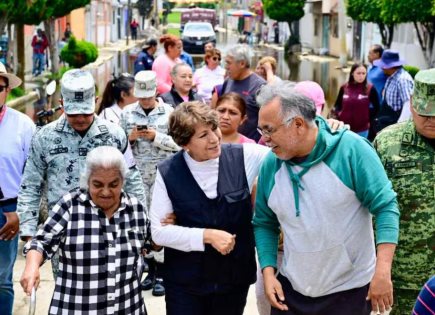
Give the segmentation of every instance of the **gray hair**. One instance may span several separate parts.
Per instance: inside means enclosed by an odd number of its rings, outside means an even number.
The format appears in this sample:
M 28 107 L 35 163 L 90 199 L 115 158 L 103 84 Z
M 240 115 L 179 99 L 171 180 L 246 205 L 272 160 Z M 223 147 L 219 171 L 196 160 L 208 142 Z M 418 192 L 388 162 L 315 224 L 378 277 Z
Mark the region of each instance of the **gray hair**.
M 124 182 L 126 177 L 127 171 L 127 166 L 123 155 L 117 148 L 110 146 L 101 146 L 96 148 L 89 152 L 86 159 L 86 163 L 84 171 L 81 176 L 80 181 L 80 188 L 84 189 L 88 189 L 88 185 L 89 179 L 93 172 L 98 169 L 115 169 L 119 170 L 119 172 L 123 182 Z
M 187 66 L 188 67 L 191 69 L 190 65 L 187 65 L 189 64 L 182 62 L 184 63 L 178 63 L 176 64 L 171 68 L 170 75 L 172 78 L 176 77 L 177 74 L 179 70 L 179 68 Z
M 316 116 L 316 110 L 314 101 L 302 94 L 294 90 L 295 83 L 288 81 L 283 81 L 272 84 L 268 84 L 262 87 L 258 94 L 256 99 L 258 104 L 263 107 L 268 104 L 273 100 L 277 98 L 280 102 L 281 109 L 280 113 L 284 123 L 289 122 L 289 119 L 296 116 L 301 116 L 310 125 L 312 125 Z
M 252 52 L 249 46 L 245 44 L 240 44 L 233 47 L 227 51 L 226 56 L 234 58 L 235 61 L 239 62 L 244 61 L 246 65 L 246 68 L 250 68 L 252 56 Z

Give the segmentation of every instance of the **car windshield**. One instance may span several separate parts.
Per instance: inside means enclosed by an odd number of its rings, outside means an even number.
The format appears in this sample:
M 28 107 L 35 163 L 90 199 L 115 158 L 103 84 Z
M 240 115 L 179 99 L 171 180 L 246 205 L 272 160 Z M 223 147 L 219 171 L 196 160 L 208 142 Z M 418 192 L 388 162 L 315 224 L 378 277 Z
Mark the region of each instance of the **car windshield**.
M 186 31 L 199 31 L 201 32 L 212 31 L 212 29 L 210 25 L 206 24 L 189 24 L 191 25 L 186 25 L 185 28 Z

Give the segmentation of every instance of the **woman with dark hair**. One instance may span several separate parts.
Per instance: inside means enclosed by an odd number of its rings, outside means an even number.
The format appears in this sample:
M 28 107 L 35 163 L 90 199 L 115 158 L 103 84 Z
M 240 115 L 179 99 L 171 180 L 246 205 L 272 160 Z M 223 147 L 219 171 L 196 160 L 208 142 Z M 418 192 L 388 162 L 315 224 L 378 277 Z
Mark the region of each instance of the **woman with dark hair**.
M 237 93 L 231 92 L 220 96 L 217 102 L 215 110 L 217 111 L 219 118 L 219 127 L 222 133 L 222 143 L 255 143 L 255 141 L 251 139 L 246 137 L 238 132 L 238 127 L 245 121 L 247 117 L 246 112 L 246 103 L 242 97 Z
M 269 152 L 269 148 L 254 144 L 221 144 L 221 136 L 218 114 L 204 103 L 196 101 L 183 103 L 176 107 L 169 119 L 169 133 L 182 150 L 164 161 L 158 167 L 150 211 L 152 235 L 155 242 L 165 246 L 165 267 L 166 315 L 242 315 L 245 307 L 249 286 L 256 281 L 256 267 L 253 228 L 251 223 L 252 213 L 251 192 L 263 158 Z M 176 215 L 176 225 L 162 225 L 161 221 L 170 212 Z
M 108 82 L 103 93 L 103 96 L 97 113 L 99 116 L 116 124 L 119 124 L 121 113 L 124 107 L 137 101 L 137 99 L 133 93 L 134 81 L 134 77 L 127 73 L 123 73 L 118 77 L 116 77 Z
M 204 58 L 205 65 L 196 71 L 193 78 L 194 84 L 197 88 L 199 98 L 204 102 L 208 104 L 211 101 L 213 89 L 216 85 L 223 84 L 224 80 L 225 70 L 220 66 L 221 58 L 221 52 L 217 49 L 213 48 L 213 49 L 206 51 Z
M 170 91 L 160 95 L 161 99 L 166 103 L 171 105 L 175 108 L 177 106 L 182 102 L 193 101 L 198 99 L 196 92 L 192 89 L 193 83 L 193 79 L 192 68 L 188 64 L 184 63 L 178 63 L 172 68 L 170 73 L 173 84 Z
M 367 84 L 367 69 L 366 65 L 359 63 L 354 63 L 351 68 L 348 82 L 341 86 L 333 111 L 337 118 L 345 123 L 350 125 L 350 129 L 361 136 L 367 138 L 368 136 L 371 118 L 376 116 L 376 115 L 379 110 L 379 105 L 378 94 L 371 84 Z
M 171 34 L 167 34 L 160 37 L 160 42 L 164 47 L 165 53 L 161 55 L 156 58 L 153 64 L 152 69 L 157 75 L 157 90 L 158 94 L 162 94 L 170 91 L 172 84 L 172 79 L 170 74 L 171 70 L 175 64 L 183 62 L 180 57 L 182 50 L 182 44 L 181 40 L 177 37 Z

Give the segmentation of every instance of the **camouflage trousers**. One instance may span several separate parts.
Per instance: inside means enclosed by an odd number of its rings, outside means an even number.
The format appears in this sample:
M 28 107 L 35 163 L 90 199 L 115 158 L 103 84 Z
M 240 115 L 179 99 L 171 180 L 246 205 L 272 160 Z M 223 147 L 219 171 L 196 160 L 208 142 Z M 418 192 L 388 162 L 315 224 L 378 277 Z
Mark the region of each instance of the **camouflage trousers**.
M 408 315 L 412 314 L 412 311 L 416 301 L 419 291 L 417 290 L 395 289 L 394 292 L 394 302 L 393 309 L 390 315 Z
M 53 277 L 54 281 L 56 281 L 57 276 L 59 272 L 59 256 L 57 251 L 52 257 L 51 260 L 52 269 Z

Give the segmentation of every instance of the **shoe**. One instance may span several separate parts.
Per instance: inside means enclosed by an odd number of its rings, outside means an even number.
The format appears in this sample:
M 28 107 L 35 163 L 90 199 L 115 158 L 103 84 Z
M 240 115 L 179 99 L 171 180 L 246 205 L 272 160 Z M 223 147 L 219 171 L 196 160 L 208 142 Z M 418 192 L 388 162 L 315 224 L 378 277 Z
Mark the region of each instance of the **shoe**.
M 147 275 L 147 276 L 141 284 L 141 289 L 144 290 L 149 290 L 153 288 L 154 280 L 152 276 Z
M 156 278 L 155 281 L 152 292 L 153 297 L 154 296 L 164 296 L 165 294 L 165 289 L 163 283 L 163 279 L 159 278 Z

